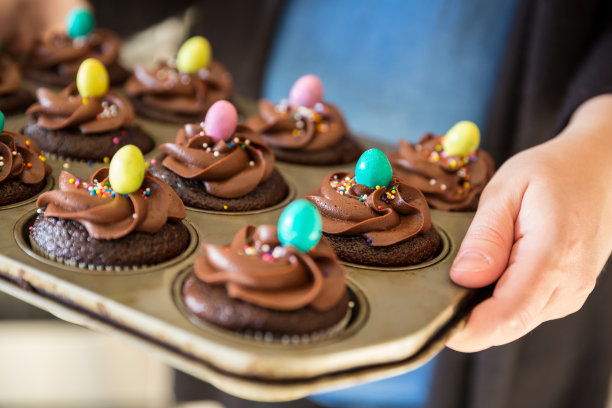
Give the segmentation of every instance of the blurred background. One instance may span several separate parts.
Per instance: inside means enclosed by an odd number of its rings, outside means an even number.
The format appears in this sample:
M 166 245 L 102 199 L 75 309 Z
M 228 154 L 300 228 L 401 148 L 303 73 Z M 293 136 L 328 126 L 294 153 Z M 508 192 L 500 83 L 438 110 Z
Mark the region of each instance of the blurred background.
M 231 404 L 206 400 L 177 404 L 174 399 L 173 370 L 156 358 L 122 341 L 69 324 L 0 292 L 0 407 L 138 407 L 229 408 Z M 121 57 L 124 65 L 147 64 L 161 58 L 173 57 L 181 43 L 197 28 L 197 33 L 207 36 L 212 44 L 214 56 L 231 68 L 238 94 L 255 99 L 262 95 L 276 101 L 286 96 L 294 79 L 312 70 L 304 38 L 287 36 L 271 42 L 277 27 L 251 34 L 268 38 L 266 49 L 250 49 L 248 38 L 222 38 L 219 33 L 207 30 L 207 22 L 221 17 L 233 25 L 232 14 L 222 14 L 232 7 L 216 8 L 216 2 L 198 2 L 198 8 L 192 7 L 189 1 L 175 0 L 168 2 L 123 0 L 120 6 L 118 2 L 93 1 L 98 26 L 115 30 L 124 38 Z M 336 102 L 345 110 L 349 124 L 360 133 L 378 137 L 389 142 L 395 142 L 401 137 L 414 140 L 425 131 L 444 132 L 455 121 L 469 117 L 478 123 L 479 118 L 469 113 L 469 95 L 459 92 L 448 96 L 457 100 L 460 108 L 448 122 L 436 120 L 435 105 L 428 116 L 413 117 L 407 112 L 399 117 L 390 116 L 385 106 L 367 99 L 377 88 L 370 72 L 336 71 L 313 72 L 322 77 L 330 100 Z M 287 13 L 284 24 L 301 24 L 305 21 L 314 26 L 300 31 L 314 37 L 329 22 L 320 16 L 310 16 L 304 21 L 298 18 L 303 1 L 296 1 L 291 8 L 281 7 L 282 1 L 274 0 L 250 3 L 230 0 L 237 7 L 253 7 L 253 19 L 266 18 L 256 12 L 259 7 L 274 9 L 276 13 Z M 254 53 L 264 58 L 279 59 L 279 53 L 294 51 L 297 47 L 301 50 L 289 65 L 276 61 L 267 73 L 249 66 L 239 67 L 243 54 Z M 352 13 L 356 26 L 365 26 L 373 17 L 371 7 L 350 6 L 348 2 L 338 2 L 337 10 Z M 382 100 L 394 104 L 395 92 L 411 93 L 408 89 L 394 87 Z M 487 36 L 485 41 L 469 52 L 491 52 L 494 45 L 486 41 Z M 475 83 L 493 81 L 494 77 L 477 77 L 469 79 Z M 126 7 L 119 12 L 131 14 L 131 18 L 117 18 L 118 7 Z M 371 41 L 355 32 L 353 41 Z M 342 92 L 352 83 L 359 83 L 351 93 Z M 413 103 L 420 103 L 422 95 L 412 94 Z M 230 49 L 218 45 L 227 41 L 236 45 Z M 382 56 L 392 53 L 394 49 L 380 49 Z M 386 130 L 381 133 L 380 122 L 387 122 Z M 342 53 L 336 55 L 337 63 L 341 63 Z M 299 402 L 284 406 L 301 406 Z M 440 55 L 427 55 L 432 60 Z M 492 3 L 493 8 L 504 6 Z M 612 408 L 612 394 L 608 405 Z M 254 403 L 250 406 L 267 406 Z M 156 7 L 146 7 L 150 3 Z

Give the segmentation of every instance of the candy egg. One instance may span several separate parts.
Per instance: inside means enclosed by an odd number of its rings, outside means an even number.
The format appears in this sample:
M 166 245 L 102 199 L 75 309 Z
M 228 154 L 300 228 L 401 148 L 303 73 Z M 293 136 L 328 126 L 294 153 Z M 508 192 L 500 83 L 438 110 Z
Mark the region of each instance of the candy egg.
M 2 133 L 4 129 L 5 123 L 5 117 L 2 111 L 0 111 L 0 133 Z
M 89 35 L 95 24 L 95 20 L 93 15 L 89 9 L 82 7 L 76 7 L 69 12 L 66 18 L 65 22 L 67 33 L 71 38 L 76 38 Z
M 77 89 L 82 98 L 97 97 L 105 96 L 109 86 L 109 77 L 105 66 L 98 60 L 94 58 L 89 58 L 82 62 L 78 70 L 76 79 Z
M 356 180 L 358 184 L 362 184 L 372 188 L 386 187 L 391 182 L 392 176 L 392 168 L 389 161 L 383 152 L 378 149 L 369 149 L 362 154 L 359 159 L 356 166 L 355 171 Z
M 304 106 L 312 109 L 317 103 L 323 102 L 323 85 L 321 81 L 317 76 L 310 74 L 300 77 L 293 85 L 289 94 L 289 104 L 292 106 Z
M 113 157 L 110 163 L 109 170 L 109 181 L 113 190 L 119 194 L 129 194 L 138 191 L 143 182 L 145 173 L 145 164 L 143 155 L 139 148 L 133 145 L 126 145 L 118 150 Z
M 303 199 L 299 199 L 288 205 L 279 218 L 277 231 L 278 237 L 282 245 L 290 245 L 302 252 L 307 252 L 317 245 L 321 236 L 322 228 L 322 224 L 321 217 L 316 207 L 310 202 Z
M 199 70 L 208 66 L 212 57 L 212 53 L 210 44 L 206 38 L 200 36 L 196 36 L 190 38 L 182 44 L 177 54 L 176 64 L 179 71 L 190 74 L 195 73 Z
M 460 121 L 450 128 L 444 137 L 442 144 L 443 151 L 449 156 L 458 155 L 466 157 L 473 153 L 478 149 L 480 141 L 480 132 L 478 126 L 474 123 L 470 121 Z
M 229 139 L 233 134 L 236 128 L 238 119 L 236 109 L 230 102 L 223 100 L 214 103 L 209 109 L 206 115 L 204 122 L 205 131 L 206 135 L 216 141 Z

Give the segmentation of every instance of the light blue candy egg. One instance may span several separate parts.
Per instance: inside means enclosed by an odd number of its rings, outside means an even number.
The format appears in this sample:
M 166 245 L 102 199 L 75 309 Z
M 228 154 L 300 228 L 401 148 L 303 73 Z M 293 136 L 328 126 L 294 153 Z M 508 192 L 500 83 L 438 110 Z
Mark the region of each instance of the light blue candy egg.
M 378 188 L 387 187 L 392 178 L 392 168 L 389 161 L 383 152 L 378 149 L 369 149 L 362 154 L 357 163 L 355 170 L 355 174 L 357 183 L 365 185 L 371 188 Z
M 290 245 L 302 252 L 306 252 L 316 246 L 321 236 L 322 230 L 322 224 L 321 217 L 316 207 L 310 202 L 303 199 L 299 199 L 288 205 L 279 218 L 277 231 L 280 242 L 284 245 Z
M 76 38 L 86 36 L 93 30 L 95 22 L 93 15 L 89 9 L 82 7 L 76 7 L 71 10 L 67 16 L 65 21 L 67 33 L 71 38 Z

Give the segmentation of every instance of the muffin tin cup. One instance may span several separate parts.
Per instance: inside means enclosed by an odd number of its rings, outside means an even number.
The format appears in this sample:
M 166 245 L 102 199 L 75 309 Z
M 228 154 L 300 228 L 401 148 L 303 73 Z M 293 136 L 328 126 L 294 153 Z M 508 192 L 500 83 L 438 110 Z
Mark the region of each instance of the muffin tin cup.
M 347 288 L 349 295 L 349 304 L 346 314 L 339 322 L 328 328 L 317 332 L 303 335 L 277 335 L 270 333 L 254 331 L 237 332 L 219 327 L 199 318 L 191 312 L 182 300 L 182 291 L 185 279 L 193 272 L 193 267 L 190 266 L 178 274 L 173 286 L 173 296 L 176 307 L 180 310 L 183 315 L 195 325 L 206 331 L 217 331 L 219 335 L 259 342 L 263 342 L 269 345 L 278 345 L 285 347 L 307 346 L 316 343 L 335 340 L 340 337 L 352 335 L 365 322 L 368 311 L 368 305 L 365 296 L 352 281 L 347 280 Z
M 196 320 L 184 307 L 178 294 L 185 274 L 192 270 L 195 258 L 202 254 L 200 243 L 227 245 L 244 224 L 275 224 L 288 200 L 280 205 L 258 212 L 239 214 L 205 212 L 188 208 L 185 222 L 191 233 L 190 247 L 180 256 L 166 263 L 135 271 L 92 271 L 55 262 L 36 255 L 29 245 L 28 228 L 36 213 L 35 202 L 0 210 L 0 275 L 0 289 L 76 323 L 128 339 L 141 347 L 154 352 L 170 364 L 233 394 L 250 399 L 271 401 L 290 400 L 325 390 L 342 387 L 406 372 L 421 365 L 443 348 L 444 339 L 460 326 L 464 316 L 476 302 L 473 291 L 454 285 L 448 278 L 450 267 L 474 213 L 448 213 L 432 210 L 432 219 L 442 238 L 442 247 L 431 261 L 404 268 L 376 268 L 346 264 L 347 282 L 354 306 L 348 324 L 332 336 L 309 342 L 268 342 L 227 331 Z M 291 199 L 302 197 L 318 187 L 324 176 L 337 169 L 351 170 L 352 165 L 318 168 L 277 162 L 277 167 L 290 185 Z M 156 145 L 172 141 L 179 127 L 138 120 L 154 138 Z M 67 168 L 78 177 L 87 177 L 104 164 L 89 164 L 73 162 Z M 66 165 L 62 160 L 49 159 L 55 180 Z M 7 129 L 18 129 L 25 121 L 25 116 L 7 120 Z M 385 147 L 363 139 L 364 147 Z M 148 160 L 156 157 L 160 151 L 155 150 L 144 157 Z

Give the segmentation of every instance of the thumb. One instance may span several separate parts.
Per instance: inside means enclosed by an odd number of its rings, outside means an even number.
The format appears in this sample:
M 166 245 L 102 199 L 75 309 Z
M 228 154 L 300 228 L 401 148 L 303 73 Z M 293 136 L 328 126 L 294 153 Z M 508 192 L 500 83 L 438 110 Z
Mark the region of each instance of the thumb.
M 506 269 L 514 240 L 514 226 L 520 207 L 521 200 L 524 190 L 506 182 L 497 182 L 500 178 L 495 176 L 483 192 L 474 218 L 461 245 L 450 271 L 450 277 L 456 283 L 462 286 L 474 288 L 486 286 L 496 281 Z

